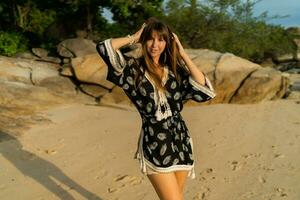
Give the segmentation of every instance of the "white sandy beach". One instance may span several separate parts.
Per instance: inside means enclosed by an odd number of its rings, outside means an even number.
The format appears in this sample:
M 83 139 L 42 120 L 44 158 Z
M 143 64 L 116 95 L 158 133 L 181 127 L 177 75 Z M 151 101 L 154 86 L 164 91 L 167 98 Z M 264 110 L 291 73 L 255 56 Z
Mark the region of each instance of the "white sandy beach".
M 141 120 L 137 111 L 132 108 L 126 110 L 100 106 L 74 104 L 53 109 L 40 113 L 52 121 L 52 123 L 35 125 L 20 138 L 8 140 L 0 143 L 0 200 L 67 200 L 71 199 L 126 200 L 154 200 L 158 199 L 155 191 L 145 175 L 140 172 L 138 161 L 133 159 L 137 144 L 141 124 Z M 185 191 L 185 200 L 300 200 L 300 105 L 298 100 L 277 100 L 245 105 L 233 104 L 220 104 L 192 107 L 185 107 L 182 113 L 194 142 L 195 167 L 196 179 L 187 179 Z

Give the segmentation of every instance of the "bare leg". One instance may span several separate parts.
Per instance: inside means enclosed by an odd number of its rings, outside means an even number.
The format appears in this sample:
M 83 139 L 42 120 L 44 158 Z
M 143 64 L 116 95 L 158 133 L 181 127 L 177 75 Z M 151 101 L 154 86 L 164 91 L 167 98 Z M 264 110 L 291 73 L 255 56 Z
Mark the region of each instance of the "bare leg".
M 148 174 L 148 177 L 160 199 L 161 200 L 182 200 L 183 198 L 180 192 L 175 174 L 176 173 L 172 172 L 170 173 Z
M 184 191 L 184 185 L 186 181 L 186 178 L 188 174 L 188 171 L 186 170 L 181 170 L 179 171 L 175 171 L 175 174 L 177 181 L 179 189 L 179 193 L 180 192 L 182 197 L 183 197 Z

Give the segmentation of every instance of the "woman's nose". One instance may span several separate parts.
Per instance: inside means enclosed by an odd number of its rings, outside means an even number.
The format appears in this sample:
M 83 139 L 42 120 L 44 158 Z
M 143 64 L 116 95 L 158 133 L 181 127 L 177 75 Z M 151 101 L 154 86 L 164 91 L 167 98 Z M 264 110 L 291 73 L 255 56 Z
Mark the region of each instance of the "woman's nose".
M 158 41 L 157 40 L 153 40 L 152 45 L 154 47 L 156 47 L 158 43 L 157 44 Z

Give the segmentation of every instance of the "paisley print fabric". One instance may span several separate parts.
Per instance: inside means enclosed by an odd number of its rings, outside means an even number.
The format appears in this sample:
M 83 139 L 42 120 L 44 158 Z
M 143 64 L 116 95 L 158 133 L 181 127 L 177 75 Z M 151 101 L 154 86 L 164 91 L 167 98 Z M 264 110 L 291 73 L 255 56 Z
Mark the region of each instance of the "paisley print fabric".
M 149 168 L 154 172 L 160 173 L 178 170 L 189 170 L 188 176 L 194 179 L 195 175 L 194 167 L 195 163 L 193 152 L 193 142 L 188 129 L 180 113 L 183 107 L 183 102 L 190 99 L 199 102 L 204 102 L 214 98 L 216 94 L 209 80 L 205 74 L 205 85 L 200 84 L 192 78 L 192 77 L 184 67 L 179 67 L 178 72 L 182 79 L 181 84 L 177 81 L 173 72 L 167 65 L 164 69 L 165 75 L 164 83 L 167 91 L 163 94 L 158 93 L 156 88 L 149 76 L 145 75 L 140 86 L 136 90 L 134 87 L 134 76 L 136 72 L 132 66 L 130 58 L 125 59 L 120 50 L 113 50 L 110 39 L 97 43 L 96 49 L 108 67 L 108 71 L 106 79 L 111 82 L 122 88 L 125 93 L 135 106 L 141 117 L 142 121 L 142 125 L 134 158 L 139 160 L 141 172 L 147 174 Z M 157 110 L 165 111 L 164 107 L 158 107 L 164 105 L 168 111 L 167 115 L 157 116 Z M 164 99 L 164 103 L 160 102 L 160 99 Z

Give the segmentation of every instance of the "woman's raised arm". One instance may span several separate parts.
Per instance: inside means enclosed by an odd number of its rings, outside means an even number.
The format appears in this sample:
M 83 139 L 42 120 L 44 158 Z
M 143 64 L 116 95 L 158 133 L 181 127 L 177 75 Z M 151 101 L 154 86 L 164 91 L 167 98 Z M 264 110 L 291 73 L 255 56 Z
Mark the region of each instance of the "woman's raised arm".
M 179 52 L 182 58 L 189 70 L 193 79 L 197 81 L 199 84 L 204 85 L 205 85 L 205 74 L 199 69 L 198 68 L 191 59 L 185 51 L 183 47 L 182 46 L 181 42 L 179 41 L 178 36 L 174 33 L 173 32 L 174 37 L 179 49 Z
M 114 50 L 118 49 L 129 44 L 131 44 L 136 43 L 139 39 L 142 32 L 145 26 L 145 22 L 138 31 L 132 35 L 129 35 L 124 37 L 116 38 L 112 38 L 111 43 L 112 46 Z

